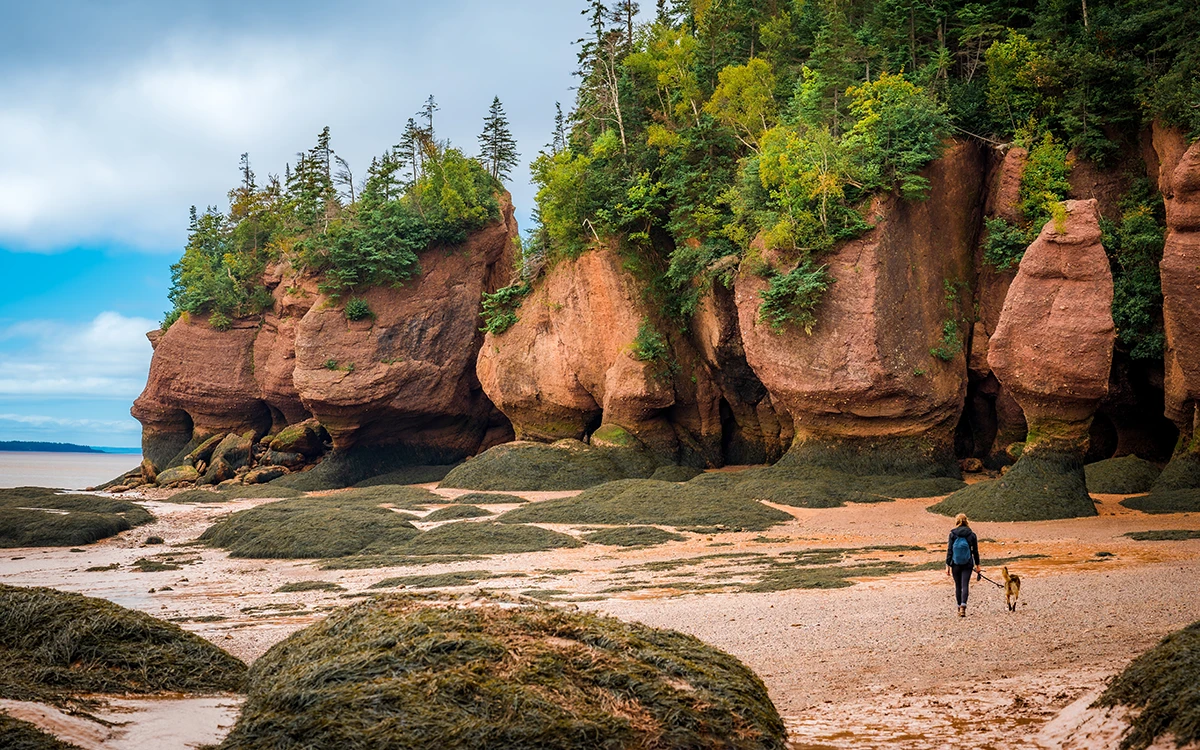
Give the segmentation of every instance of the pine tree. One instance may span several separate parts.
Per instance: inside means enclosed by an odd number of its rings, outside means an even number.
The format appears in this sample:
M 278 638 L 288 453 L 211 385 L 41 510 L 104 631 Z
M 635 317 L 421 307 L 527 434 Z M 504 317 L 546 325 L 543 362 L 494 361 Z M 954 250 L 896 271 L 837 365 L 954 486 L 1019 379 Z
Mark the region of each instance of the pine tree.
M 411 165 L 411 185 L 420 178 L 421 152 L 419 145 L 419 130 L 413 118 L 409 118 L 399 144 L 395 148 L 401 162 Z
M 481 148 L 479 158 L 495 179 L 502 181 L 507 180 L 511 169 L 517 165 L 519 155 L 516 150 L 516 142 L 511 133 L 501 102 L 498 97 L 494 97 L 493 101 L 485 118 L 483 131 L 478 137 Z
M 639 4 L 630 0 L 618 0 L 608 13 L 616 29 L 624 32 L 626 48 L 632 49 L 634 45 L 634 40 L 633 36 L 635 19 L 639 11 Z
M 566 150 L 567 145 L 566 119 L 563 113 L 560 102 L 555 103 L 556 112 L 554 122 L 554 129 L 552 135 L 552 140 L 548 147 L 552 155 L 556 155 Z

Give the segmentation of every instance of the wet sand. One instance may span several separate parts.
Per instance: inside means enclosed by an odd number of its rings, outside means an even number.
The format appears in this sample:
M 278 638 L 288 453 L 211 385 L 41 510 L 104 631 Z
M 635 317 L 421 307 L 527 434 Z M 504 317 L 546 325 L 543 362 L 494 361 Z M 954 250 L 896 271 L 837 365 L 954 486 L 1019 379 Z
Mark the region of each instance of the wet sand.
M 1100 496 L 1097 518 L 1027 523 L 976 523 L 987 576 L 999 580 L 999 569 L 988 566 L 987 559 L 1039 553 L 1048 557 L 1015 562 L 1009 567 L 1024 579 L 1020 605 L 1014 614 L 1004 608 L 1003 593 L 986 582 L 974 584 L 968 618 L 956 617 L 951 581 L 938 569 L 864 580 L 849 588 L 768 593 L 692 593 L 670 589 L 601 594 L 624 574 L 617 568 L 640 563 L 734 552 L 764 552 L 887 544 L 922 545 L 926 552 L 872 552 L 876 559 L 921 563 L 941 561 L 949 519 L 926 512 L 930 499 L 816 510 L 781 507 L 796 518 L 767 532 L 698 535 L 656 547 L 626 550 L 595 546 L 434 565 L 344 571 L 320 570 L 314 561 L 231 560 L 223 551 L 188 545 L 218 516 L 269 501 L 256 499 L 200 506 L 146 502 L 159 521 L 73 553 L 63 549 L 5 550 L 0 563 L 0 582 L 21 585 L 42 585 L 99 596 L 177 622 L 249 662 L 297 629 L 317 620 L 387 576 L 485 568 L 512 576 L 489 580 L 480 587 L 514 592 L 549 589 L 600 600 L 566 604 L 691 633 L 737 656 L 762 676 L 789 728 L 793 748 L 1020 748 L 1061 746 L 1063 733 L 1038 738 L 1060 711 L 1093 691 L 1165 634 L 1200 619 L 1200 598 L 1193 596 L 1200 571 L 1200 541 L 1134 542 L 1124 533 L 1152 529 L 1200 529 L 1200 514 L 1146 515 L 1118 506 L 1119 496 Z M 138 558 L 174 552 L 186 563 L 181 570 L 141 574 L 127 567 Z M 339 583 L 346 592 L 273 593 L 284 582 L 319 580 Z M 165 546 L 142 546 L 149 535 L 163 536 Z M 702 568 L 672 571 L 701 580 Z M 88 572 L 117 562 L 118 570 Z M 542 493 L 511 493 L 544 500 Z M 462 492 L 438 491 L 448 499 Z

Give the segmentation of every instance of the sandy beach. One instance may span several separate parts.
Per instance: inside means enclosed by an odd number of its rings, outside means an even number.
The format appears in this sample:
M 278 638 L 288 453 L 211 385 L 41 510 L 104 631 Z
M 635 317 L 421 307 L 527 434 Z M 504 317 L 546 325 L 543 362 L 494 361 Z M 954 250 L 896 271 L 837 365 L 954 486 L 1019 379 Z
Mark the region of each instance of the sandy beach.
M 1001 592 L 985 581 L 974 584 L 968 618 L 956 618 L 952 585 L 940 568 L 862 580 L 847 588 L 761 593 L 688 593 L 687 583 L 712 579 L 738 555 L 866 545 L 915 545 L 923 551 L 874 551 L 865 559 L 940 563 L 949 519 L 926 512 L 930 499 L 818 510 L 782 508 L 796 517 L 765 535 L 750 532 L 701 535 L 655 547 L 629 549 L 595 546 L 407 568 L 320 570 L 314 561 L 235 560 L 222 551 L 190 544 L 215 518 L 268 500 L 245 500 L 213 505 L 182 505 L 146 500 L 158 521 L 78 551 L 59 549 L 7 550 L 0 565 L 0 582 L 48 586 L 104 598 L 179 623 L 250 663 L 275 643 L 390 576 L 481 569 L 502 575 L 476 587 L 569 601 L 562 603 L 693 634 L 739 657 L 762 677 L 788 726 L 793 748 L 928 747 L 1020 748 L 1058 745 L 1058 740 L 1037 737 L 1062 709 L 1102 687 L 1108 678 L 1167 633 L 1200 619 L 1200 599 L 1190 595 L 1200 571 L 1200 541 L 1137 542 L 1125 533 L 1153 529 L 1200 529 L 1200 514 L 1151 516 L 1122 508 L 1119 496 L 1100 496 L 1099 517 L 1051 522 L 975 524 L 988 577 L 1000 579 L 988 559 L 1032 556 L 1011 563 L 1025 581 L 1017 612 L 1007 612 Z M 605 592 L 645 563 L 721 555 L 667 574 L 678 586 Z M 338 583 L 345 592 L 274 593 L 281 585 L 306 579 Z M 173 555 L 180 570 L 145 573 L 127 567 L 138 558 Z M 212 721 L 226 726 L 232 710 L 211 713 Z M 211 738 L 222 730 L 192 727 L 186 731 Z M 152 534 L 165 538 L 166 546 L 142 544 Z M 449 499 L 460 492 L 437 491 Z

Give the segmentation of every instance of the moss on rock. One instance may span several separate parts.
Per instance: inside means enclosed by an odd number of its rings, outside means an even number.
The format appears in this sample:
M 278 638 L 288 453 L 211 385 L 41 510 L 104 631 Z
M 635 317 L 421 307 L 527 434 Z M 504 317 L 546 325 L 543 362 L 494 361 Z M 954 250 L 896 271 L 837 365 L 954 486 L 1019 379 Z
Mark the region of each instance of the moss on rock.
M 39 547 L 78 546 L 92 543 L 154 520 L 154 516 L 142 507 L 128 501 L 86 494 L 64 494 L 52 489 L 36 487 L 0 488 L 0 547 Z
M 220 747 L 227 750 L 288 746 L 299 738 L 313 747 L 396 747 L 492 750 L 515 748 L 724 748 L 728 750 L 782 750 L 785 746 L 785 728 L 761 680 L 738 660 L 687 635 L 578 612 L 505 601 L 502 606 L 480 605 L 479 599 L 438 601 L 399 596 L 382 596 L 338 612 L 279 643 L 256 662 L 250 677 L 249 697 L 234 728 Z
M 1086 487 L 1082 461 L 1075 453 L 1039 450 L 1025 452 L 1017 463 L 1001 478 L 968 486 L 928 509 L 933 512 L 949 516 L 964 512 L 974 521 L 1032 521 L 1094 516 L 1098 514 Z
M 1094 705 L 1102 707 L 1126 706 L 1138 711 L 1131 723 L 1130 730 L 1121 743 L 1122 750 L 1144 750 L 1161 737 L 1172 736 L 1177 747 L 1189 746 L 1200 742 L 1200 674 L 1200 621 L 1169 635 L 1154 648 L 1136 658 L 1109 686 Z
M 1085 466 L 1086 485 L 1089 492 L 1099 494 L 1132 494 L 1149 492 L 1162 472 L 1155 464 L 1132 455 L 1099 461 Z
M 43 588 L 25 588 L 0 584 L 0 698 L 60 704 L 73 695 L 99 693 L 211 692 L 240 690 L 246 670 L 245 664 L 200 637 L 171 624 L 100 599 Z

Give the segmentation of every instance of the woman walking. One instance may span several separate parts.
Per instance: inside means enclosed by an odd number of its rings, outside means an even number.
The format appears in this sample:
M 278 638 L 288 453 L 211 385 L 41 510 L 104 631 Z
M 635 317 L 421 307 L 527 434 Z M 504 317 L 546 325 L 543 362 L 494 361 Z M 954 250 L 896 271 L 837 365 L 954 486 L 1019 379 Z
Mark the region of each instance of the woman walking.
M 959 513 L 956 517 L 956 527 L 950 532 L 946 558 L 946 573 L 954 579 L 959 618 L 965 617 L 971 572 L 981 573 L 977 536 L 970 528 L 966 514 Z

